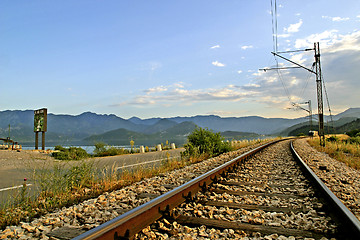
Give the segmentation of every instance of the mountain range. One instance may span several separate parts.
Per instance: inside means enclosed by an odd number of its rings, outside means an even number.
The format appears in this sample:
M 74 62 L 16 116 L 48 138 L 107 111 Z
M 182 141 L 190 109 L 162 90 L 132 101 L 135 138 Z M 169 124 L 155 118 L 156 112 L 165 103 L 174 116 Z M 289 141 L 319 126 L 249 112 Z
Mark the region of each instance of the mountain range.
M 229 139 L 238 138 L 250 138 L 259 137 L 259 135 L 287 135 L 294 126 L 300 126 L 309 122 L 307 117 L 293 119 L 279 118 L 265 118 L 257 116 L 237 117 L 227 117 L 225 118 L 213 115 L 201 115 L 189 117 L 156 118 L 142 119 L 135 117 L 128 119 L 124 119 L 113 114 L 98 114 L 89 112 L 85 112 L 79 115 L 68 115 L 48 114 L 47 123 L 46 142 L 51 145 L 58 144 L 64 145 L 71 144 L 75 145 L 79 143 L 86 144 L 92 144 L 98 141 L 103 141 L 109 143 L 128 144 L 132 138 L 136 144 L 143 144 L 147 143 L 156 144 L 156 142 L 174 141 L 178 144 L 184 143 L 187 135 L 191 133 L 196 126 L 210 129 L 216 132 L 221 132 L 223 136 Z M 33 145 L 34 139 L 33 125 L 34 125 L 34 110 L 7 110 L 5 111 L 0 111 L 0 138 L 6 138 L 9 134 L 9 123 L 10 125 L 10 138 L 24 144 Z M 348 123 L 360 117 L 360 108 L 351 108 L 343 112 L 332 117 L 339 125 Z M 325 116 L 325 121 L 329 120 L 329 116 Z

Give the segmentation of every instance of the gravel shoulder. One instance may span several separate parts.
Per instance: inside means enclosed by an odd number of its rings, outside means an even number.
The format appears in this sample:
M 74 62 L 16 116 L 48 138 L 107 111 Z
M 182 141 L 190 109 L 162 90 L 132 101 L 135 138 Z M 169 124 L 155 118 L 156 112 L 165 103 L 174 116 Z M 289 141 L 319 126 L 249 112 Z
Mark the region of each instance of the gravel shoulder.
M 330 157 L 325 153 L 319 152 L 313 148 L 307 143 L 306 139 L 299 139 L 294 142 L 294 147 L 300 156 L 312 169 L 317 175 L 338 198 L 353 212 L 356 217 L 360 220 L 360 171 L 352 168 L 348 166 L 344 163 L 338 161 Z

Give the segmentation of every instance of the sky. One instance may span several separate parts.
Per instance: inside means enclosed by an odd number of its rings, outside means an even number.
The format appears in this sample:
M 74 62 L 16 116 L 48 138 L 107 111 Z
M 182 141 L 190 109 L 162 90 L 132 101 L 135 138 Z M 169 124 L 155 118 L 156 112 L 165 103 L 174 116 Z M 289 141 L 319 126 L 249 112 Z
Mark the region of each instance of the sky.
M 276 13 L 274 0 L 228 0 L 224 1 L 212 0 L 151 0 L 103 0 L 63 0 L 59 1 L 37 0 L 1 0 L 0 5 L 0 111 L 47 108 L 49 113 L 77 115 L 88 111 L 100 114 L 114 114 L 125 119 L 135 116 L 142 118 L 206 115 L 216 115 L 224 117 L 260 116 L 268 118 L 295 118 L 307 116 L 307 112 L 293 107 L 293 102 L 306 109 L 308 105 L 300 104 L 311 100 L 313 113 L 317 113 L 317 99 L 315 75 L 304 69 L 260 70 L 265 68 L 295 66 L 272 55 L 273 50 L 278 52 L 314 48 L 314 42 L 320 43 L 322 73 L 326 89 L 324 93 L 324 113 L 329 114 L 328 101 L 333 115 L 352 107 L 360 107 L 360 0 L 339 0 L 276 0 Z M 310 69 L 314 61 L 314 51 L 280 54 L 285 57 Z

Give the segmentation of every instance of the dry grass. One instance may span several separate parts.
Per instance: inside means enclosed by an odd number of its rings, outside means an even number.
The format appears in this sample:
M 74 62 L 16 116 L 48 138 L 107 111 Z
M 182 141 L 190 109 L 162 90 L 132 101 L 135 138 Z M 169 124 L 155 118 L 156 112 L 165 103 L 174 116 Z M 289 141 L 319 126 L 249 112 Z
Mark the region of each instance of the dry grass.
M 360 147 L 358 144 L 354 144 L 348 143 L 341 141 L 349 138 L 349 137 L 345 135 L 335 135 L 341 140 L 333 142 L 326 141 L 326 146 L 324 147 L 320 146 L 319 139 L 317 138 L 309 139 L 308 142 L 310 145 L 319 151 L 327 153 L 329 156 L 341 162 L 343 162 L 347 165 L 353 168 L 360 170 Z
M 4 229 L 7 226 L 17 224 L 21 221 L 29 221 L 34 218 L 45 214 L 58 208 L 75 204 L 90 198 L 96 197 L 105 192 L 117 190 L 146 178 L 148 178 L 195 163 L 208 159 L 208 155 L 202 155 L 196 158 L 192 157 L 185 160 L 172 160 L 168 154 L 167 159 L 162 161 L 159 167 L 140 167 L 127 170 L 117 171 L 115 165 L 108 171 L 98 172 L 96 166 L 85 162 L 75 167 L 69 169 L 63 164 L 56 165 L 51 169 L 34 170 L 33 178 L 37 184 L 39 194 L 35 197 L 30 197 L 27 188 L 21 188 L 12 198 L 8 203 L 1 207 L 0 212 L 0 229 Z
M 265 143 L 273 140 L 275 139 L 266 138 L 268 139 L 261 139 L 247 140 L 235 141 L 231 141 L 231 145 L 234 150 L 238 150 L 238 149 L 253 145 L 260 143 Z

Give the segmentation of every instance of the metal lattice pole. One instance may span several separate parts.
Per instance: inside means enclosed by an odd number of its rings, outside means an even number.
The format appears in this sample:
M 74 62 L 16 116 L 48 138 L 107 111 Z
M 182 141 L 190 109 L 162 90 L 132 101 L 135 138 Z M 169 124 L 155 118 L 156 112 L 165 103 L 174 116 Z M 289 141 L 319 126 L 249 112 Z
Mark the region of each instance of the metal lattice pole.
M 319 126 L 319 130 L 320 144 L 321 146 L 325 146 L 324 124 L 323 107 L 322 85 L 322 76 L 321 72 L 320 55 L 320 51 L 319 42 L 315 42 L 317 43 L 314 43 L 315 57 L 315 70 L 316 74 L 317 94 L 318 108 Z
M 308 101 L 309 113 L 309 117 L 310 127 L 310 131 L 312 131 L 312 113 L 311 100 Z

